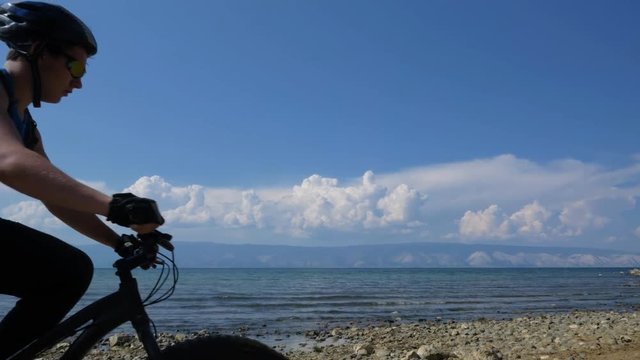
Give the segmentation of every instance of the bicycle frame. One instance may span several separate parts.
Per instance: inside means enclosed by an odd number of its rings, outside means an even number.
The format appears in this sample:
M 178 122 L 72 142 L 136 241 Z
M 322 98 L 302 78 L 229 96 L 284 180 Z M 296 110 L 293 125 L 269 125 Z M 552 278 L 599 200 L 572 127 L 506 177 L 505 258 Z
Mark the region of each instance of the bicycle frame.
M 136 280 L 132 275 L 131 271 L 147 261 L 144 257 L 139 256 L 126 259 L 120 259 L 114 263 L 120 281 L 119 290 L 96 301 L 82 309 L 59 324 L 40 338 L 27 346 L 9 358 L 9 360 L 32 360 L 41 352 L 50 348 L 70 336 L 80 333 L 75 339 L 60 360 L 75 360 L 80 359 L 90 351 L 93 346 L 111 331 L 127 321 L 131 322 L 148 355 L 150 360 L 160 360 L 160 350 L 151 329 L 149 318 L 143 305 Z

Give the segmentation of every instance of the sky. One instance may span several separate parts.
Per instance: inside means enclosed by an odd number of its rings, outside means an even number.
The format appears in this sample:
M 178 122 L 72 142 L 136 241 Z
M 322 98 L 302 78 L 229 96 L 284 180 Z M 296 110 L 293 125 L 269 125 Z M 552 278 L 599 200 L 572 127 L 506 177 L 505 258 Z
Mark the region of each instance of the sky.
M 175 241 L 203 241 L 238 244 L 343 245 L 418 242 L 437 242 L 604 248 L 640 252 L 640 30 L 640 3 L 633 1 L 461 1 L 294 0 L 96 1 L 67 0 L 58 2 L 87 22 L 98 41 L 98 54 L 90 59 L 82 87 L 60 103 L 33 110 L 50 159 L 66 173 L 107 193 L 127 191 L 157 200 L 168 223 L 162 229 L 175 235 Z M 0 190 L 0 215 L 53 234 L 77 245 L 91 242 L 62 225 L 38 203 L 5 187 Z

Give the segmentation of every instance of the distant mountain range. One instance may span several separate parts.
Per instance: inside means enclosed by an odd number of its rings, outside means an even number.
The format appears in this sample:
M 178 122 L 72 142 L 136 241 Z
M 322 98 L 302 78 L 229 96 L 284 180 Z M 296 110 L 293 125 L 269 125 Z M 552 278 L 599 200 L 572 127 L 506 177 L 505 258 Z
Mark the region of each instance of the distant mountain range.
M 196 242 L 176 242 L 176 260 L 180 268 L 348 268 L 449 267 L 640 267 L 640 254 L 621 251 L 583 248 L 534 247 L 494 245 L 426 243 L 410 243 L 404 244 L 314 247 L 271 245 L 238 245 Z M 86 245 L 79 247 L 91 256 L 96 267 L 110 267 L 117 257 L 113 251 L 101 245 Z

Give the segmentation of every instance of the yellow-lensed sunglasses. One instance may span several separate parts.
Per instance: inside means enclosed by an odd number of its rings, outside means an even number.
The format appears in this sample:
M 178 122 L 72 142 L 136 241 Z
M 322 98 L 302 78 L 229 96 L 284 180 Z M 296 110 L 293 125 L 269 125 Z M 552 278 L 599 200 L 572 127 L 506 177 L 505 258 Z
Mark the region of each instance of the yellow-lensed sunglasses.
M 67 62 L 66 65 L 71 75 L 74 79 L 80 79 L 86 72 L 86 67 L 85 63 L 82 62 L 67 54 L 63 54 L 67 58 Z

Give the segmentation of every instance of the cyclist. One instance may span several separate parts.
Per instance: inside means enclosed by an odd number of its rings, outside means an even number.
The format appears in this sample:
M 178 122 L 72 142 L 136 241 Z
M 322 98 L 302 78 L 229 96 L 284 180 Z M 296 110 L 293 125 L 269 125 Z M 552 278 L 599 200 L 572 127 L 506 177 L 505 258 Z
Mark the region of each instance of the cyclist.
M 97 241 L 114 248 L 120 256 L 128 256 L 139 245 L 133 236 L 117 234 L 96 215 L 106 216 L 107 220 L 140 233 L 151 232 L 164 222 L 154 201 L 129 194 L 106 195 L 75 180 L 54 166 L 49 160 L 45 152 L 41 135 L 28 111 L 27 106 L 40 107 L 41 103 L 57 103 L 75 90 L 81 88 L 87 58 L 97 53 L 97 44 L 91 31 L 82 21 L 61 6 L 38 2 L 25 1 L 0 5 L 0 38 L 10 48 L 4 68 L 0 72 L 0 182 L 18 191 L 41 201 L 52 214 L 77 231 Z M 57 238 L 12 221 L 0 219 L 0 293 L 17 297 L 16 306 L 0 321 L 0 359 L 6 358 L 35 339 L 62 320 L 85 292 L 92 278 L 93 264 L 87 255 Z

